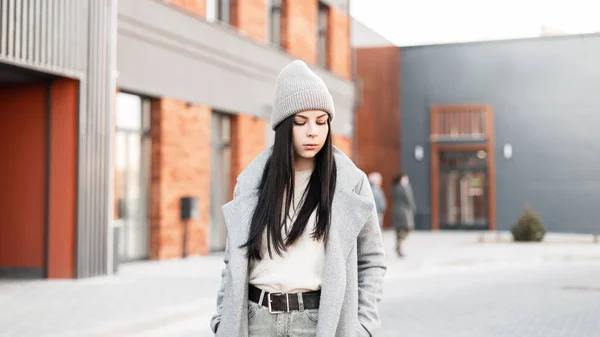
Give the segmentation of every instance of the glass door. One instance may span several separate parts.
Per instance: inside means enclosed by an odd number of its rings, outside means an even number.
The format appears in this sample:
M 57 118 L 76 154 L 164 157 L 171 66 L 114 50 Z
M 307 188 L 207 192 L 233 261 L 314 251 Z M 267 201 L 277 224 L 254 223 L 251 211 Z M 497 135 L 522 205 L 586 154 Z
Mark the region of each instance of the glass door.
M 122 93 L 118 93 L 117 98 L 115 149 L 116 153 L 115 164 L 115 189 L 117 206 L 118 238 L 119 261 L 128 261 L 149 258 L 149 199 L 150 177 L 150 151 L 151 141 L 149 131 L 150 119 L 150 112 L 149 101 L 145 100 L 138 96 Z
M 213 112 L 212 116 L 211 135 L 211 186 L 210 247 L 211 251 L 221 251 L 225 250 L 227 235 L 226 227 L 221 207 L 231 199 L 231 186 L 230 182 L 231 176 L 231 151 L 230 149 L 231 123 L 229 115 L 217 112 Z
M 439 174 L 440 190 L 440 228 L 447 229 L 489 229 L 488 210 L 487 153 L 483 150 L 473 152 L 440 152 L 440 170 Z

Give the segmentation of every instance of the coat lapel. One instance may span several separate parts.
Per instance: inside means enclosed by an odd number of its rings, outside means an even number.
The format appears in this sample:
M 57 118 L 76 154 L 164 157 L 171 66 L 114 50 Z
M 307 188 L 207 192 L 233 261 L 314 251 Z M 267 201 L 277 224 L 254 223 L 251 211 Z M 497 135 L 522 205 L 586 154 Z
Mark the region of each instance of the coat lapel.
M 348 188 L 337 188 L 335 194 L 332 209 L 331 227 L 325 252 L 324 271 L 322 283 L 321 303 L 326 305 L 321 305 L 319 311 L 319 319 L 317 329 L 317 336 L 322 337 L 335 335 L 342 308 L 346 286 L 346 261 L 351 250 L 357 242 L 357 236 L 373 210 L 373 203 Z
M 239 247 L 246 242 L 249 232 L 252 213 L 258 201 L 258 190 L 254 190 L 240 195 L 222 207 L 223 212 L 228 232 L 229 268 L 230 274 L 225 277 L 232 277 L 229 281 L 230 287 L 226 291 L 226 299 L 229 303 L 224 306 L 228 311 L 222 313 L 223 317 L 229 323 L 219 327 L 218 336 L 231 336 L 244 337 L 248 336 L 248 308 L 247 304 L 248 292 L 248 260 L 246 256 L 246 250 Z

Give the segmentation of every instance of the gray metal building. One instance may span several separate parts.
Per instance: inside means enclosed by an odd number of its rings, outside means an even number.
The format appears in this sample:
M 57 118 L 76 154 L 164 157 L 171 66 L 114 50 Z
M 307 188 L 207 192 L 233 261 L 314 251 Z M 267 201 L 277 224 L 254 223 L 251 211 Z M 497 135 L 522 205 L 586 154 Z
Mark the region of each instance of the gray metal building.
M 589 34 L 486 42 L 408 47 L 401 48 L 402 108 L 402 130 L 400 140 L 402 148 L 402 167 L 410 176 L 419 209 L 419 218 L 422 228 L 486 228 L 509 229 L 529 203 L 540 216 L 549 231 L 592 233 L 600 232 L 597 209 L 600 204 L 600 97 L 600 34 Z

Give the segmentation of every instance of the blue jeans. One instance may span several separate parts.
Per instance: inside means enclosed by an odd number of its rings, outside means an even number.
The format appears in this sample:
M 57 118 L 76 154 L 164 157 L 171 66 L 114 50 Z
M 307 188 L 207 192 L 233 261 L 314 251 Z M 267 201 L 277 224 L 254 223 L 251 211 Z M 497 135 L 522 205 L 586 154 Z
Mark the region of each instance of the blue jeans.
M 305 309 L 302 311 L 292 311 L 288 313 L 271 314 L 266 306 L 262 306 L 249 300 L 248 311 L 248 315 L 249 337 L 315 337 L 318 318 L 318 309 Z

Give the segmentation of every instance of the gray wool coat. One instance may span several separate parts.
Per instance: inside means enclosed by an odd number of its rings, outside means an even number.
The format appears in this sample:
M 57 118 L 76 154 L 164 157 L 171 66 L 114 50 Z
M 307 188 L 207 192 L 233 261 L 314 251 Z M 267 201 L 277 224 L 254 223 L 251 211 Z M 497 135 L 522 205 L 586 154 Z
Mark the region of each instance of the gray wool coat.
M 325 252 L 325 259 L 317 331 L 317 337 L 371 337 L 380 325 L 378 310 L 378 303 L 382 297 L 383 278 L 386 272 L 383 241 L 371 190 L 366 175 L 354 165 L 352 161 L 338 149 L 334 147 L 334 157 L 337 168 L 337 180 L 332 209 L 331 225 Z M 225 265 L 222 274 L 222 282 L 217 298 L 217 312 L 209 323 L 216 336 L 227 337 L 248 337 L 248 260 L 243 249 L 239 248 L 248 238 L 252 213 L 258 201 L 260 180 L 266 163 L 271 153 L 271 148 L 262 153 L 239 175 L 234 192 L 234 199 L 222 207 L 228 231 L 227 247 L 224 259 Z

